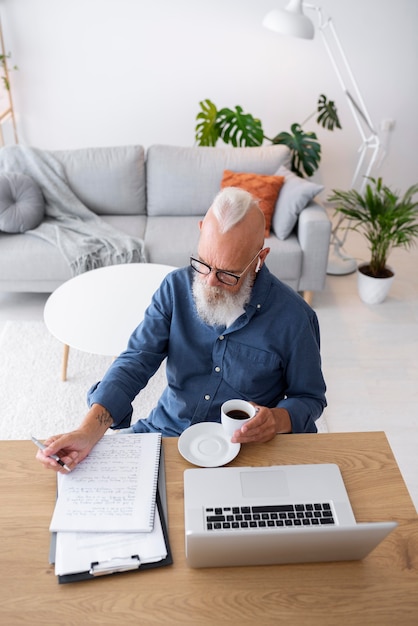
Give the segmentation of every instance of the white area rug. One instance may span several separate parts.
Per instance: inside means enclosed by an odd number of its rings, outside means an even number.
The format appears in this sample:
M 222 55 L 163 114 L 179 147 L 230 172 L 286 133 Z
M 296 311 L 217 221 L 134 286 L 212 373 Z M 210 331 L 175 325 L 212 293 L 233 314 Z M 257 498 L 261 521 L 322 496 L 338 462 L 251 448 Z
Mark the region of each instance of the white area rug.
M 41 439 L 76 428 L 87 411 L 86 394 L 91 385 L 100 380 L 112 361 L 112 358 L 84 353 L 70 348 L 67 378 L 65 382 L 60 379 L 63 345 L 50 334 L 43 322 L 15 321 L 6 323 L 0 338 L 0 439 L 30 439 L 30 433 Z M 164 364 L 134 401 L 134 420 L 146 417 L 151 409 L 156 403 L 166 383 Z M 324 417 L 317 422 L 319 432 L 328 432 Z
M 14 321 L 7 322 L 0 337 L 0 439 L 29 439 L 31 433 L 40 439 L 76 428 L 87 411 L 86 394 L 91 385 L 100 380 L 112 361 L 111 357 L 98 356 L 70 349 L 67 378 L 66 382 L 60 380 L 63 345 L 50 334 L 43 322 Z M 157 401 L 166 383 L 164 364 L 134 401 L 134 410 L 135 420 L 146 416 Z

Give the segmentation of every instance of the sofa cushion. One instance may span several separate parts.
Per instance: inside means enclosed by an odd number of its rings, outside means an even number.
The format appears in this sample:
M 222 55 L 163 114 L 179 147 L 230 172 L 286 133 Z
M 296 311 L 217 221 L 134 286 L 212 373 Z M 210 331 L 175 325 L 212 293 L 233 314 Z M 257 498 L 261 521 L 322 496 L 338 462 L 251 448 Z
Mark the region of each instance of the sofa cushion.
M 299 244 L 296 234 L 292 233 L 286 240 L 282 241 L 272 234 L 267 244 L 270 249 L 265 261 L 268 268 L 272 273 L 285 283 L 294 289 L 298 290 L 303 261 L 303 252 Z
M 42 239 L 22 233 L 11 234 L 0 233 L 0 282 L 10 281 L 10 291 L 16 290 L 13 284 L 25 283 L 24 291 L 40 290 L 31 288 L 31 283 L 38 286 L 53 281 L 52 290 L 63 282 L 71 278 L 71 270 L 57 247 Z
M 310 202 L 313 198 L 324 190 L 324 186 L 312 182 L 298 176 L 282 165 L 276 172 L 276 176 L 283 176 L 285 180 L 284 184 L 279 194 L 272 219 L 272 228 L 277 237 L 283 240 L 287 238 L 294 229 L 300 213 Z
M 283 145 L 271 145 L 259 147 L 234 148 L 230 147 L 221 148 L 213 147 L 182 147 L 155 145 L 147 150 L 147 208 L 149 216 L 168 215 L 175 216 L 186 215 L 204 215 L 212 203 L 215 196 L 219 192 L 224 170 L 226 169 L 243 172 L 273 175 L 281 165 L 290 166 L 290 149 Z
M 225 170 L 221 184 L 221 188 L 230 187 L 237 187 L 250 193 L 259 201 L 259 205 L 265 217 L 265 238 L 269 237 L 272 219 L 277 199 L 281 188 L 285 180 L 284 176 L 272 176 L 261 174 L 234 172 L 230 170 Z
M 143 146 L 118 146 L 116 147 L 103 147 L 58 151 L 52 153 L 63 165 L 69 186 L 81 201 L 91 210 L 100 215 L 146 215 L 145 162 L 145 154 Z
M 8 233 L 22 233 L 28 230 L 36 228 L 40 224 L 43 219 L 45 211 L 45 201 L 40 187 L 32 178 L 22 173 L 8 172 L 2 172 L 0 175 L 0 231 Z
M 147 222 L 145 236 L 145 252 L 148 262 L 164 264 L 181 267 L 189 264 L 189 257 L 197 252 L 197 248 L 200 234 L 199 223 L 203 216 L 162 216 L 148 217 Z

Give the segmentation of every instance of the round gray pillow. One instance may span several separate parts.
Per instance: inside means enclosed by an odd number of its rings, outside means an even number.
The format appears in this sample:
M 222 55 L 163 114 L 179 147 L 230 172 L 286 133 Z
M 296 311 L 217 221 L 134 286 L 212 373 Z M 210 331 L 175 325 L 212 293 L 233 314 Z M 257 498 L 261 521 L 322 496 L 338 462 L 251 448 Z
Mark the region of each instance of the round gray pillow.
M 30 177 L 22 173 L 4 172 L 0 172 L 0 231 L 8 233 L 21 233 L 27 230 L 35 228 L 40 224 L 44 216 L 45 210 L 45 201 L 41 190 L 37 183 Z

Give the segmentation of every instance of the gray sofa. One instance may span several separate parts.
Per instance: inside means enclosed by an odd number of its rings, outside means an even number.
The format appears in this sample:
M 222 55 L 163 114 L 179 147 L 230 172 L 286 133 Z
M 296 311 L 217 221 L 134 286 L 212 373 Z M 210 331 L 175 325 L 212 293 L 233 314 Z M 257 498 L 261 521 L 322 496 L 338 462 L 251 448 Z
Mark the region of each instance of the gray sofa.
M 105 222 L 123 232 L 144 240 L 146 258 L 148 262 L 180 266 L 188 264 L 189 256 L 195 252 L 198 240 L 198 223 L 207 210 L 220 187 L 224 170 L 270 175 L 279 174 L 286 175 L 273 218 L 272 231 L 266 241 L 271 250 L 266 263 L 274 274 L 310 301 L 314 292 L 324 289 L 331 225 L 324 209 L 311 198 L 320 187 L 290 175 L 289 169 L 290 152 L 285 146 L 268 146 L 256 148 L 208 148 L 153 145 L 146 152 L 142 146 L 128 146 L 57 151 L 52 153 L 63 166 L 69 187 L 88 209 L 99 215 Z M 29 232 L 13 233 L 0 232 L 0 291 L 51 292 L 71 276 L 71 270 L 57 247 Z M 275 231 L 283 227 L 283 218 L 291 232 L 277 235 Z

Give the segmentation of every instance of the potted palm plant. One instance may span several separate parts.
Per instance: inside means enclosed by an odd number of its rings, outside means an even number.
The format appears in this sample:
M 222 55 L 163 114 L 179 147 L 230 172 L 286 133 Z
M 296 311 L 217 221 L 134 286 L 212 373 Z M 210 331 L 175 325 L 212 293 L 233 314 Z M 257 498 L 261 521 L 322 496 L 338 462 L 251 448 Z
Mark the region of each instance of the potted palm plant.
M 362 300 L 370 305 L 382 302 L 387 296 L 395 273 L 386 263 L 392 249 L 402 247 L 407 249 L 413 245 L 415 239 L 418 235 L 418 201 L 414 201 L 414 197 L 418 192 L 418 184 L 413 185 L 401 196 L 382 183 L 382 178 L 377 179 L 368 177 L 368 181 L 362 194 L 353 189 L 348 191 L 334 190 L 328 201 L 335 203 L 335 211 L 348 218 L 348 228 L 361 233 L 366 238 L 371 260 L 358 266 L 358 278 L 359 294 Z

